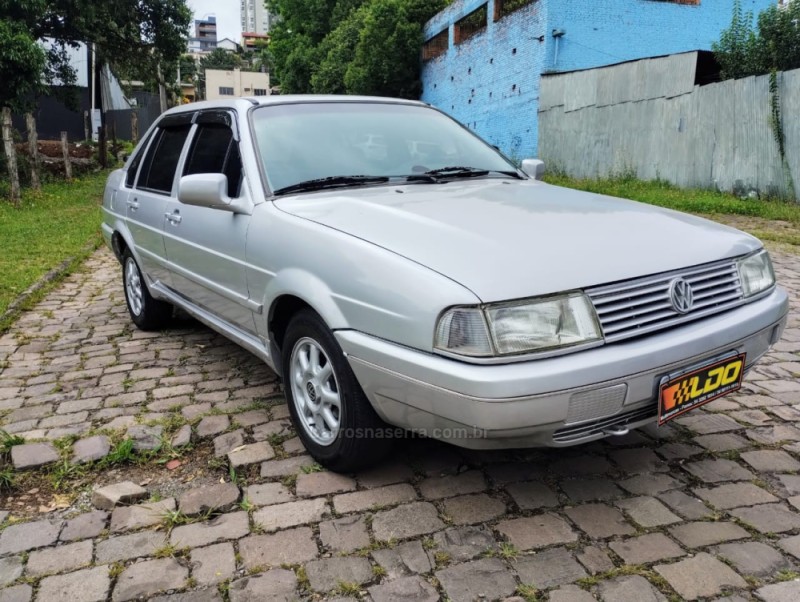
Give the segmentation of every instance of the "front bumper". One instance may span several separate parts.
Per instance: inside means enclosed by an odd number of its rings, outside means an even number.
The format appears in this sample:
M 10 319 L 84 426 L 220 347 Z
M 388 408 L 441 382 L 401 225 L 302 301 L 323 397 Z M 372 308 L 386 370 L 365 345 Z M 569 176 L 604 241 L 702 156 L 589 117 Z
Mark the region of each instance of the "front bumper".
M 469 448 L 505 448 L 539 446 L 562 446 L 583 443 L 646 424 L 655 420 L 658 383 L 663 375 L 733 351 L 746 354 L 749 368 L 779 339 L 787 320 L 788 300 L 786 292 L 777 287 L 770 295 L 739 308 L 667 331 L 564 356 L 526 362 L 496 365 L 476 365 L 410 349 L 355 331 L 336 331 L 336 336 L 362 388 L 380 416 L 388 423 Z

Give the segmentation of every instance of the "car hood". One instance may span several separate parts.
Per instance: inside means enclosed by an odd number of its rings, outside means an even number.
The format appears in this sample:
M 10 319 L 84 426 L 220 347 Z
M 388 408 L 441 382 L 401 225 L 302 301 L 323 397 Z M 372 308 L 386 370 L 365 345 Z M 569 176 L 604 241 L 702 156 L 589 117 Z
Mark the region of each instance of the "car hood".
M 739 231 L 694 216 L 631 201 L 558 187 L 532 180 L 486 179 L 432 184 L 369 187 L 286 196 L 275 201 L 279 209 L 373 243 L 438 272 L 466 286 L 484 302 L 515 299 L 577 289 L 663 272 L 745 254 L 762 246 L 758 240 Z

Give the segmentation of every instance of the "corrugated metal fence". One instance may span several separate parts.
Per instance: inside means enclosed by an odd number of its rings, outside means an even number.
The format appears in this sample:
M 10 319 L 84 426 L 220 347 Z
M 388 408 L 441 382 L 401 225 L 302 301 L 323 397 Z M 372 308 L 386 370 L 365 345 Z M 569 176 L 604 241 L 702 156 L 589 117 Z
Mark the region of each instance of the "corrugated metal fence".
M 781 161 L 771 122 L 771 97 L 768 75 L 699 86 L 695 85 L 696 52 L 590 70 L 542 77 L 539 117 L 539 155 L 551 169 L 561 170 L 574 177 L 599 177 L 631 173 L 644 180 L 663 179 L 682 187 L 712 188 L 746 194 L 754 190 L 762 195 L 797 198 L 800 185 L 800 70 L 779 73 L 778 80 L 787 161 Z

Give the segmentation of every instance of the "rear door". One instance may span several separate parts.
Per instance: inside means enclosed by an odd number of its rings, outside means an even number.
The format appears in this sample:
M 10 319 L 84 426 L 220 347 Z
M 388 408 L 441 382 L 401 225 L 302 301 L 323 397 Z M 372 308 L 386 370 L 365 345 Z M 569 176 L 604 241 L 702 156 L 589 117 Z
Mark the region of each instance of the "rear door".
M 250 216 L 222 210 L 183 204 L 174 198 L 167 203 L 164 241 L 171 274 L 172 287 L 188 299 L 249 333 L 254 333 L 253 304 L 249 301 L 245 265 L 245 242 Z M 247 186 L 243 186 L 243 171 L 238 142 L 235 135 L 235 115 L 226 111 L 207 111 L 199 113 L 181 175 L 204 174 L 225 174 L 228 179 L 228 197 L 237 198 L 246 193 Z
M 139 169 L 134 188 L 128 193 L 126 219 L 142 269 L 153 282 L 158 282 L 170 286 L 170 274 L 168 269 L 163 234 L 167 204 L 174 190 L 176 170 L 185 144 L 190 131 L 193 113 L 167 117 L 162 120 L 154 134 Z

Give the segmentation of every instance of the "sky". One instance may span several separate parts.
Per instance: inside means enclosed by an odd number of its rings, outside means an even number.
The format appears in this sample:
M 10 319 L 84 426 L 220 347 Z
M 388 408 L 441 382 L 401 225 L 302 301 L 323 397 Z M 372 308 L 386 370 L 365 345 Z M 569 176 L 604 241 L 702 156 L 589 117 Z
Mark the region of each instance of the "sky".
M 217 22 L 217 31 L 218 39 L 229 38 L 235 41 L 239 41 L 241 37 L 240 12 L 240 0 L 188 0 L 187 4 L 193 10 L 195 19 L 200 19 L 204 18 L 208 15 L 212 15 L 216 16 Z M 193 32 L 194 26 L 192 22 L 191 28 Z

